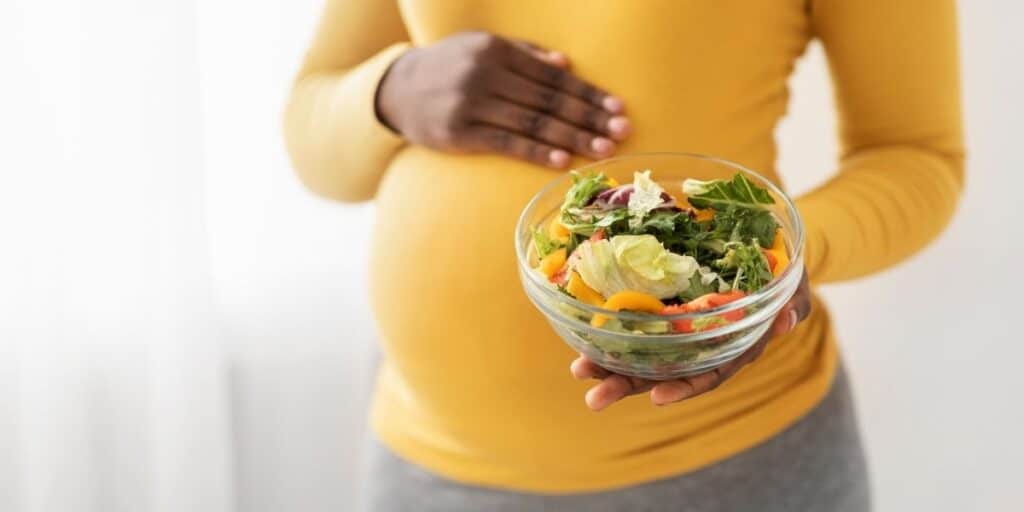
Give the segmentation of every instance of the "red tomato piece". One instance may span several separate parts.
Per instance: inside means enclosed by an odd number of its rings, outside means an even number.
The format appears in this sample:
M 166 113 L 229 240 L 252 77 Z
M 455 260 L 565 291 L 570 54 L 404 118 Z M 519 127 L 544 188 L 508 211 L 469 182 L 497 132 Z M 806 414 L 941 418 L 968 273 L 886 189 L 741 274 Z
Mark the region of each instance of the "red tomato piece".
M 681 319 L 679 320 L 673 320 L 672 323 L 674 331 L 684 333 L 693 332 L 692 319 Z M 690 311 L 685 304 L 680 305 L 670 305 L 665 307 L 660 313 L 662 315 L 673 315 L 691 312 Z
M 568 265 L 565 265 L 548 279 L 550 281 L 560 286 L 565 286 L 568 282 L 569 274 L 568 269 L 569 269 Z
M 666 306 L 662 311 L 661 315 L 670 315 L 709 310 L 729 303 L 744 297 L 745 293 L 741 291 L 731 291 L 723 293 L 713 293 L 707 294 L 681 305 Z M 672 321 L 674 332 L 693 332 L 717 327 L 742 319 L 745 315 L 745 310 L 741 308 L 723 313 L 716 318 L 703 319 L 696 327 L 692 319 L 682 319 Z

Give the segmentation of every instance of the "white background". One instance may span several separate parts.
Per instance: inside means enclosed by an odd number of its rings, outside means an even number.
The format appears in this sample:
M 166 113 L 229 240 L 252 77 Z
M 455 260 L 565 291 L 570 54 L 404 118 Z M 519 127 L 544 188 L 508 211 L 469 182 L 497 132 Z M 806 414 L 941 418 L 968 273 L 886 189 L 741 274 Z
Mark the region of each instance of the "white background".
M 0 5 L 0 255 L 0 510 L 244 510 L 348 510 L 358 491 L 356 477 L 372 371 L 374 337 L 365 298 L 366 247 L 373 206 L 342 206 L 315 199 L 301 188 L 288 168 L 278 129 L 282 102 L 319 10 L 319 0 L 164 2 L 137 1 L 47 2 L 16 0 Z M 914 261 L 874 277 L 824 289 L 837 323 L 845 359 L 853 377 L 879 510 L 1024 510 L 1024 491 L 1018 482 L 1024 451 L 1024 410 L 1017 370 L 1024 346 L 1010 327 L 1019 305 L 1023 170 L 1017 122 L 1024 114 L 1024 74 L 1017 65 L 1024 40 L 1015 24 L 1024 14 L 1018 2 L 963 1 L 960 8 L 969 151 L 968 186 L 959 214 L 948 232 Z M 833 166 L 836 151 L 828 79 L 820 49 L 814 45 L 794 76 L 791 112 L 778 131 L 782 173 L 797 192 L 815 185 L 806 178 Z

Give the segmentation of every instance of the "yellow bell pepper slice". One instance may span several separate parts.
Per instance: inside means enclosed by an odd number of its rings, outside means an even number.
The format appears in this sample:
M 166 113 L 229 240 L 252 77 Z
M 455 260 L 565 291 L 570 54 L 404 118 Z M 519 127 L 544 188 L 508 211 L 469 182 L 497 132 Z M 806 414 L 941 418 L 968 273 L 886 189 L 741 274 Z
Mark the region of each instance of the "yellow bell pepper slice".
M 542 259 L 539 264 L 539 268 L 543 274 L 547 276 L 549 279 L 557 273 L 565 264 L 567 260 L 567 252 L 565 248 L 561 248 L 549 254 Z
M 604 297 L 599 293 L 591 288 L 586 284 L 578 273 L 574 271 L 570 275 L 568 282 L 565 289 L 574 297 L 583 302 L 595 306 L 602 306 L 605 301 Z
M 771 250 L 780 250 L 784 252 L 786 251 L 786 248 L 784 236 L 782 229 L 777 229 L 772 245 Z
M 665 305 L 656 297 L 652 295 L 635 291 L 626 290 L 614 294 L 607 299 L 602 306 L 605 309 L 616 311 L 626 310 L 653 313 L 659 313 L 664 309 Z M 602 327 L 610 317 L 598 314 L 591 319 L 591 325 L 595 327 Z
M 613 178 L 611 177 L 606 177 L 606 178 L 605 182 L 612 188 L 618 187 L 619 186 L 619 182 Z
M 568 228 L 562 224 L 558 218 L 555 218 L 549 223 L 548 234 L 551 239 L 560 241 L 564 243 L 568 242 L 570 232 Z
M 715 215 L 715 211 L 711 209 L 705 209 L 701 210 L 695 210 L 696 215 L 695 220 L 698 222 L 709 221 L 714 219 Z
M 787 250 L 783 233 L 780 228 L 776 233 L 772 246 L 768 251 L 773 255 L 776 261 L 776 265 L 772 270 L 773 277 L 777 277 L 783 273 L 789 265 L 790 261 Z

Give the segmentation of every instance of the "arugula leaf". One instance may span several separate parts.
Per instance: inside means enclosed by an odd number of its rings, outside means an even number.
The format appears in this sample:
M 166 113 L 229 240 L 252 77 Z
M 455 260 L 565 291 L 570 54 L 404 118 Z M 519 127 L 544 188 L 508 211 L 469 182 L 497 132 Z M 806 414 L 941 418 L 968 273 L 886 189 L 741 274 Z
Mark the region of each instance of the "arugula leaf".
M 739 229 L 734 228 L 734 232 L 737 232 L 740 237 L 741 241 L 751 243 L 756 242 L 764 248 L 770 248 L 774 240 L 776 232 L 779 226 L 775 218 L 770 212 L 763 210 L 747 210 L 747 215 L 745 221 Z
M 718 210 L 723 210 L 730 206 L 741 206 L 749 208 L 763 208 L 776 202 L 767 191 L 753 184 L 742 173 L 738 173 L 730 180 L 715 180 L 703 181 L 691 179 L 685 180 L 682 186 L 684 194 L 686 194 L 691 205 L 700 209 L 712 208 Z
M 725 245 L 728 240 L 728 235 L 724 236 L 713 230 L 713 221 L 694 221 L 686 211 L 663 210 L 654 212 L 638 227 L 631 230 L 631 234 L 651 234 L 660 240 L 668 250 L 676 253 L 693 257 L 699 261 L 708 261 L 721 256 L 725 251 Z
M 538 228 L 533 231 L 533 240 L 539 258 L 543 258 L 564 246 L 561 242 L 551 239 L 543 229 Z
M 689 287 L 678 295 L 680 301 L 685 303 L 704 295 L 719 292 L 721 280 L 718 275 L 707 267 L 702 267 L 698 271 L 691 276 Z
M 655 211 L 638 226 L 631 230 L 632 234 L 650 234 L 659 239 L 667 249 L 673 252 L 692 256 L 696 258 L 696 239 L 700 230 L 699 226 L 692 220 L 686 212 L 671 210 L 673 211 Z
M 769 248 L 772 244 L 779 224 L 769 210 L 752 209 L 730 206 L 723 210 L 717 211 L 715 217 L 711 222 L 712 230 L 715 234 L 715 238 L 728 242 L 735 242 L 752 243 L 756 240 L 762 247 Z
M 727 281 L 731 281 L 731 289 L 740 290 L 750 293 L 755 292 L 772 280 L 772 274 L 767 260 L 757 244 L 733 243 L 727 244 L 728 248 L 724 256 L 714 261 L 713 266 L 718 269 L 721 277 Z
M 637 234 L 649 233 L 647 234 L 672 233 L 677 229 L 677 225 L 686 225 L 691 223 L 689 217 L 685 212 L 673 211 L 660 211 L 652 214 L 640 224 L 636 231 L 641 231 Z M 683 228 L 684 231 L 688 229 Z

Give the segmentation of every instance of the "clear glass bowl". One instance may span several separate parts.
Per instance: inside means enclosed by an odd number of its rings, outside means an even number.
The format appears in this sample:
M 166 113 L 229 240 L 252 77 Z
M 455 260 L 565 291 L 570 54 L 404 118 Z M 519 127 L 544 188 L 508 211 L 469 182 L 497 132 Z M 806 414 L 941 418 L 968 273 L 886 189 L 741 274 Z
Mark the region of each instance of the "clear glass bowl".
M 758 291 L 731 303 L 704 311 L 671 315 L 609 310 L 584 303 L 560 291 L 536 270 L 538 259 L 532 240 L 532 230 L 539 226 L 546 226 L 557 214 L 571 181 L 568 175 L 560 177 L 542 189 L 529 203 L 521 214 L 516 228 L 515 241 L 520 278 L 527 295 L 566 343 L 598 364 L 616 373 L 658 380 L 671 379 L 708 371 L 740 355 L 767 332 L 775 316 L 798 288 L 803 272 L 803 225 L 791 199 L 762 176 L 737 164 L 707 156 L 679 153 L 653 153 L 619 157 L 594 163 L 578 170 L 582 172 L 601 172 L 621 183 L 633 182 L 633 172 L 650 169 L 652 177 L 667 191 L 682 201 L 681 183 L 686 179 L 730 179 L 738 172 L 768 191 L 777 202 L 771 208 L 783 231 L 791 263 L 783 273 Z M 620 322 L 607 321 L 604 325 L 641 322 L 667 326 L 670 322 L 684 320 L 714 324 L 715 316 L 734 320 L 718 327 L 697 332 L 650 334 L 653 329 L 627 332 L 592 326 L 591 319 L 596 315 L 602 315 Z

